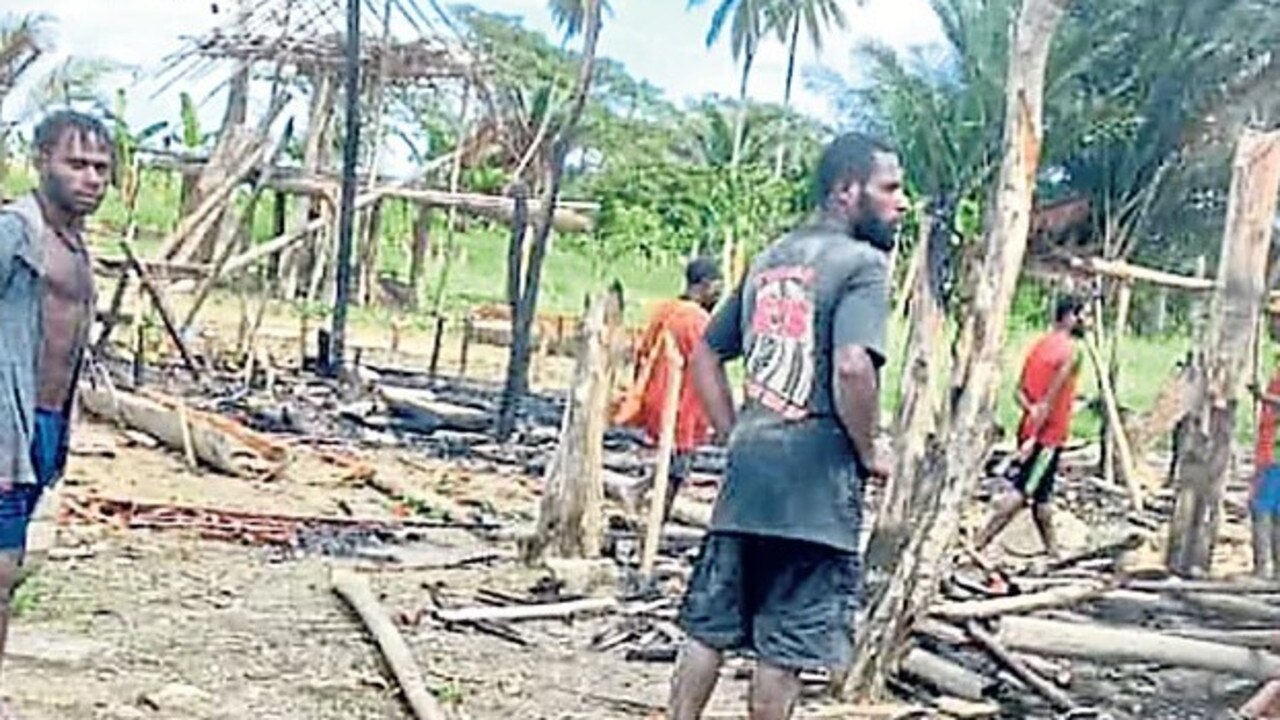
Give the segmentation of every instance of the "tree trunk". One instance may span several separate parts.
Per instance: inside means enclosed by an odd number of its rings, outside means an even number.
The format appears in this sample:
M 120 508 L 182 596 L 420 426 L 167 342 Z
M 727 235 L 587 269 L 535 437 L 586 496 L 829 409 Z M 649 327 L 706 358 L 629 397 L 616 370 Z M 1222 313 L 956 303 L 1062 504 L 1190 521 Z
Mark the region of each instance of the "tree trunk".
M 1008 314 L 1027 245 L 1035 178 L 1041 147 L 1044 79 L 1051 40 L 1070 0 L 1027 0 L 1020 9 L 1010 48 L 1001 168 L 987 218 L 971 308 L 971 350 L 961 358 L 966 383 L 956 397 L 941 467 L 927 481 L 937 483 L 937 499 L 913 534 L 885 591 L 876 599 L 856 648 L 848 689 L 858 695 L 882 696 L 886 672 L 892 666 L 910 623 L 926 609 L 951 564 L 948 550 L 958 534 L 962 508 L 978 481 L 991 427 Z
M 582 58 L 577 81 L 564 122 L 552 141 L 537 216 L 533 219 L 534 237 L 528 263 L 522 275 L 509 266 L 509 277 L 522 277 L 521 301 L 516 305 L 520 315 L 513 315 L 513 339 L 510 349 L 507 375 L 498 427 L 498 436 L 505 439 L 513 428 L 516 408 L 527 392 L 531 344 L 530 339 L 537 305 L 541 272 L 553 223 L 566 158 L 572 137 L 575 133 L 590 91 L 601 24 L 601 0 L 584 0 L 583 30 L 584 34 Z
M 731 168 L 736 171 L 740 165 L 745 139 L 746 122 L 748 111 L 748 100 L 747 95 L 749 78 L 755 56 L 756 50 L 754 41 L 748 41 L 745 52 L 740 82 L 738 103 L 731 154 Z
M 1240 137 L 1235 161 L 1216 291 L 1213 296 L 1207 347 L 1205 391 L 1189 415 L 1178 463 L 1178 490 L 1170 532 L 1167 560 L 1170 570 L 1181 575 L 1195 575 L 1209 572 L 1220 520 L 1222 495 L 1227 479 L 1233 475 L 1231 452 L 1238 396 L 1248 378 L 1251 349 L 1265 290 L 1266 263 L 1280 186 L 1280 132 L 1262 133 L 1246 130 Z
M 796 9 L 788 45 L 788 58 L 786 74 L 784 84 L 784 93 L 783 106 L 784 110 L 789 110 L 791 101 L 799 40 L 801 27 L 802 13 Z M 787 144 L 789 137 L 780 138 L 776 152 L 774 174 L 774 178 L 780 178 L 784 172 L 787 154 Z M 790 130 L 791 125 L 789 115 L 784 121 Z
M 524 542 L 522 554 L 527 563 L 537 564 L 546 552 L 559 557 L 594 558 L 599 556 L 603 534 L 603 440 L 609 391 L 611 327 L 620 321 L 620 308 L 617 294 L 600 293 L 593 301 L 580 328 L 579 351 L 562 421 L 559 444 L 546 473 L 536 534 Z
M 945 329 L 945 311 L 942 294 L 943 270 L 951 228 L 951 208 L 944 203 L 930 205 L 930 213 L 921 219 L 921 236 L 918 243 L 922 255 L 919 269 L 915 271 L 909 304 L 909 328 L 903 371 L 900 377 L 900 400 L 893 424 L 895 466 L 878 513 L 867 551 L 866 566 L 870 577 L 881 577 L 890 572 L 906 541 L 916 505 L 917 486 L 930 444 L 938 428 L 938 419 L 943 405 L 946 358 Z
M 519 401 L 527 386 L 527 373 L 517 365 L 518 358 L 527 357 L 528 353 L 525 348 L 516 348 L 517 343 L 529 343 L 528 333 L 520 332 L 524 315 L 522 310 L 524 270 L 523 247 L 527 241 L 528 221 L 528 187 L 518 180 L 510 189 L 514 203 L 514 213 L 508 249 L 506 291 L 512 326 L 512 340 L 505 387 L 496 430 L 497 437 L 508 438 L 514 429 Z

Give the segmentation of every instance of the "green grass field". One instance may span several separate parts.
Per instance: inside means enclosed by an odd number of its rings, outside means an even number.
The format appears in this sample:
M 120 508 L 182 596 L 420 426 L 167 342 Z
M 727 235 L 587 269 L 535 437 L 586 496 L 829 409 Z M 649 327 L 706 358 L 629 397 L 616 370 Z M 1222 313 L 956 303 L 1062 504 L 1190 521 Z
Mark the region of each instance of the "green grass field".
M 546 261 L 540 296 L 540 312 L 579 313 L 587 295 L 617 278 L 626 289 L 628 323 L 641 323 L 650 304 L 679 291 L 682 270 L 678 259 L 602 262 L 598 253 L 590 252 L 590 239 L 555 237 Z M 446 311 L 457 312 L 479 303 L 504 302 L 507 235 L 502 229 L 475 222 L 454 238 L 458 251 L 449 279 L 445 300 Z M 1173 373 L 1175 362 L 1186 354 L 1190 341 L 1185 333 L 1156 337 L 1129 335 L 1119 349 L 1119 379 L 1117 391 L 1121 404 L 1138 412 L 1150 407 L 1164 381 Z M 173 227 L 177 220 L 179 183 L 165 174 L 146 173 L 138 211 L 139 226 L 150 232 L 138 243 L 143 253 L 156 249 L 159 236 Z M 1012 394 L 1022 360 L 1031 343 L 1044 328 L 1017 321 L 1009 329 L 1003 356 L 1003 373 L 998 415 L 1005 428 L 1012 428 L 1018 417 Z M 383 271 L 405 273 L 412 218 L 407 207 L 392 205 L 384 210 L 381 264 Z M 904 334 L 900 321 L 891 328 L 891 361 L 885 374 L 885 413 L 891 413 L 900 374 L 901 339 Z M 125 210 L 113 190 L 96 217 L 96 224 L 116 229 L 125 225 Z M 1082 408 L 1073 421 L 1073 434 L 1080 439 L 1096 437 L 1102 420 L 1098 414 Z M 16 167 L 3 186 L 10 197 L 32 187 L 32 173 Z M 270 215 L 264 203 L 255 218 L 254 237 L 260 240 L 271 236 Z M 385 320 L 384 311 L 355 308 L 351 315 L 356 324 L 376 324 Z M 1087 364 L 1078 391 L 1086 399 L 1097 395 L 1094 372 Z M 437 258 L 428 265 L 427 293 L 437 286 L 444 261 Z M 1241 440 L 1252 438 L 1254 420 L 1247 413 L 1238 418 Z M 95 237 L 95 242 L 103 254 L 118 254 L 107 237 Z M 442 212 L 432 231 L 433 242 L 445 235 Z

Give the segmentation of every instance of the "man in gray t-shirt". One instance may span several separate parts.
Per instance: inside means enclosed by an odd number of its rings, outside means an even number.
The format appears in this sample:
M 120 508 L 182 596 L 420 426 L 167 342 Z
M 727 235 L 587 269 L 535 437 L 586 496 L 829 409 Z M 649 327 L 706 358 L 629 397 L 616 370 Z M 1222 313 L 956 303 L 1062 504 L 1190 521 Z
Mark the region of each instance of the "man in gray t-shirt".
M 681 608 L 680 620 L 689 637 L 678 664 L 669 713 L 672 720 L 698 719 L 715 684 L 723 651 L 751 650 L 758 662 L 751 692 L 751 720 L 788 719 L 800 689 L 798 670 L 841 667 L 849 661 L 852 612 L 860 581 L 857 553 L 863 479 L 888 476 L 872 446 L 878 406 L 879 369 L 885 359 L 885 325 L 888 314 L 887 260 L 906 201 L 897 156 L 885 146 L 857 133 L 838 137 L 824 152 L 813 184 L 820 211 L 814 221 L 776 241 L 755 259 L 743 283 L 716 313 L 692 359 L 692 379 L 718 437 L 728 439 L 728 465 L 711 524 Z M 741 357 L 745 364 L 745 404 L 736 418 L 723 363 Z

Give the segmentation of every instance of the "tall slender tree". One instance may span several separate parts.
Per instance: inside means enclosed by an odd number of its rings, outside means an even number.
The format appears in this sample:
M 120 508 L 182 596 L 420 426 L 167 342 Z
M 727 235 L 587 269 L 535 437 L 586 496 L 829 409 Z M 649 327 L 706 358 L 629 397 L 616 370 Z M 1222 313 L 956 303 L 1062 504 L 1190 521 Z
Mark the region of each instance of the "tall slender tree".
M 734 60 L 742 64 L 738 92 L 739 108 L 735 124 L 734 147 L 732 166 L 736 168 L 740 161 L 746 118 L 747 104 L 746 99 L 750 76 L 761 43 L 770 27 L 769 23 L 776 0 L 718 0 L 706 37 L 706 45 L 709 49 L 717 43 L 728 26 L 730 46 Z M 708 0 L 688 0 L 688 9 L 703 7 Z
M 559 197 L 566 158 L 573 142 L 591 89 L 594 72 L 596 51 L 602 23 L 602 0 L 550 0 L 550 9 L 565 33 L 575 26 L 581 34 L 583 43 L 577 79 L 567 101 L 562 119 L 554 132 L 544 132 L 535 137 L 534 143 L 546 142 L 547 152 L 543 153 L 541 188 L 538 211 L 532 218 L 533 241 L 527 261 L 522 260 L 522 253 L 511 252 L 508 267 L 510 299 L 512 305 L 513 333 L 506 381 L 497 428 L 499 437 L 507 438 L 513 429 L 517 407 L 527 393 L 532 327 L 537 304 L 542 268 L 552 227 L 553 213 Z M 512 243 L 523 243 L 522 221 L 517 218 Z M 517 194 L 522 183 L 517 176 L 514 183 Z
M 840 0 L 777 0 L 767 11 L 769 27 L 776 33 L 779 41 L 786 44 L 788 51 L 788 59 L 784 85 L 783 107 L 790 110 L 794 83 L 795 71 L 801 35 L 806 33 L 815 53 L 821 53 L 825 34 L 829 28 L 847 29 L 848 21 Z M 787 150 L 785 139 L 776 149 L 775 176 L 781 175 Z M 864 0 L 856 0 L 860 5 Z

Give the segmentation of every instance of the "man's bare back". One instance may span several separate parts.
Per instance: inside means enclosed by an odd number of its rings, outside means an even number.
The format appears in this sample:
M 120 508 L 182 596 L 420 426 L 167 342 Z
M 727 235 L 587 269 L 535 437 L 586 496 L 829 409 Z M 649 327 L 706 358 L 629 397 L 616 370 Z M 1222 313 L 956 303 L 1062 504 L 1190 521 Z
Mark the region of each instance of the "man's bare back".
M 42 238 L 44 259 L 43 340 L 39 362 L 38 405 L 40 409 L 63 412 L 71 390 L 72 377 L 92 319 L 90 315 L 93 295 L 93 280 L 88 254 L 80 237 L 72 230 L 59 231 L 50 225 Z

